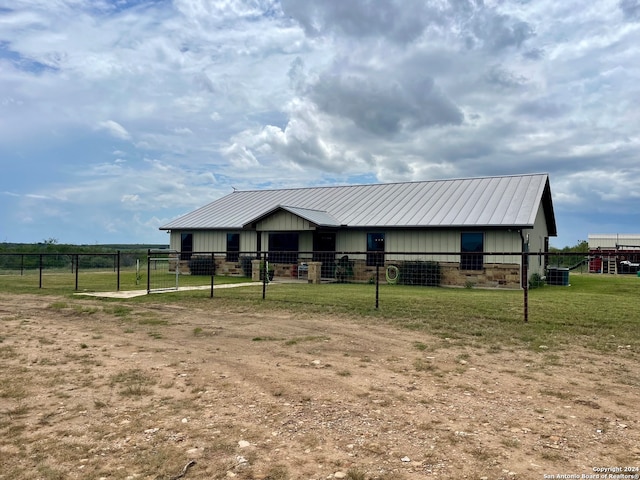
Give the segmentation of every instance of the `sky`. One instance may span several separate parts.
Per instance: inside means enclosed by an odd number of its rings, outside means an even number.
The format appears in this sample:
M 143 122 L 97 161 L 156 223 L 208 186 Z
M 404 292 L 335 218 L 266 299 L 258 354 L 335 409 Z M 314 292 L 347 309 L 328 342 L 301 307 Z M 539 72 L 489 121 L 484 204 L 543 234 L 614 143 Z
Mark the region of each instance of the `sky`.
M 160 225 L 236 190 L 415 181 L 533 173 L 549 173 L 558 232 L 550 245 L 560 248 L 586 240 L 589 233 L 639 233 L 640 225 L 640 0 L 322 0 L 0 0 L 0 242 L 119 243 L 169 243 Z

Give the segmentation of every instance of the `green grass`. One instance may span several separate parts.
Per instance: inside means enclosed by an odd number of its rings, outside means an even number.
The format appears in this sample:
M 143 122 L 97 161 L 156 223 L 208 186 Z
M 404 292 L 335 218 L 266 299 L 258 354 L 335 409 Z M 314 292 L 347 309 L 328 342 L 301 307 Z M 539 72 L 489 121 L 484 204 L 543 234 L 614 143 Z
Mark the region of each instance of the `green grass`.
M 433 334 L 443 340 L 435 344 L 414 347 L 432 350 L 451 344 L 470 345 L 484 348 L 516 346 L 551 355 L 558 349 L 588 348 L 616 354 L 622 346 L 626 354 L 640 352 L 640 311 L 637 307 L 637 299 L 640 292 L 640 278 L 628 276 L 584 275 L 570 275 L 571 287 L 547 286 L 529 291 L 528 323 L 524 323 L 524 296 L 522 290 L 494 290 L 380 285 L 379 308 L 375 309 L 375 286 L 358 284 L 328 284 L 324 285 L 290 284 L 270 285 L 263 301 L 261 287 L 247 287 L 217 291 L 213 300 L 202 292 L 180 292 L 154 296 L 154 300 L 203 307 L 211 302 L 221 308 L 239 311 L 282 311 L 303 316 L 313 314 L 347 317 L 353 322 L 365 324 L 379 322 L 414 331 Z M 138 302 L 149 301 L 148 297 L 139 297 Z
M 0 275 L 0 290 L 9 293 L 35 293 L 40 292 L 49 294 L 54 293 L 64 294 L 75 292 L 75 274 L 67 270 L 49 269 L 43 271 L 42 280 L 42 289 L 39 288 L 40 282 L 38 270 L 26 270 L 24 275 Z M 80 270 L 78 277 L 78 291 L 85 292 L 116 291 L 117 285 L 117 274 L 114 270 L 84 271 Z M 120 278 L 120 290 L 147 290 L 147 274 L 146 269 L 141 273 L 141 277 L 137 282 L 135 269 L 121 269 Z M 212 278 L 208 276 L 201 276 L 181 275 L 179 281 L 180 286 L 209 286 Z M 251 278 L 215 275 L 214 284 L 250 282 Z M 175 274 L 168 273 L 164 274 L 154 274 L 152 279 L 168 286 L 175 286 Z
M 124 300 L 103 299 L 115 315 L 126 316 L 136 304 L 163 303 L 206 309 L 216 308 L 236 312 L 284 312 L 302 317 L 312 314 L 337 316 L 359 325 L 378 323 L 391 324 L 403 329 L 435 335 L 442 340 L 434 343 L 417 338 L 412 347 L 419 351 L 431 351 L 453 344 L 480 347 L 496 353 L 513 346 L 552 356 L 559 350 L 586 348 L 616 354 L 623 349 L 626 356 L 640 353 L 640 310 L 637 305 L 640 289 L 640 277 L 620 275 L 570 274 L 571 287 L 547 286 L 529 290 L 528 323 L 524 323 L 523 290 L 513 290 L 418 287 L 394 285 L 379 285 L 379 308 L 375 309 L 375 286 L 367 284 L 272 284 L 267 287 L 266 300 L 262 300 L 262 285 L 217 290 L 211 300 L 208 290 L 173 292 Z M 54 285 L 51 279 L 48 287 L 42 290 L 21 285 L 18 278 L 0 276 L 0 291 L 14 293 L 72 293 L 67 284 Z M 216 283 L 246 281 L 250 279 L 233 277 L 215 277 Z M 52 308 L 73 308 L 72 301 L 52 303 Z M 290 344 L 310 340 L 305 338 L 295 338 Z M 209 281 L 208 277 L 184 277 L 188 278 Z M 255 340 L 275 340 L 270 338 L 256 338 Z M 123 282 L 123 290 L 131 287 Z M 92 276 L 87 272 L 87 283 Z

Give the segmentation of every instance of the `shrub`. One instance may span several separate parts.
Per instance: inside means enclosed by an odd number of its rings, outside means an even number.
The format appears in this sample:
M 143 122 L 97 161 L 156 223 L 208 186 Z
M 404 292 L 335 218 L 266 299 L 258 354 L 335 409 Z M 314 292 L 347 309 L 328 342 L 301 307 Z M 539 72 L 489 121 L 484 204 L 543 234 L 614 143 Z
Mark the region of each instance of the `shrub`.
M 441 282 L 441 269 L 438 262 L 430 261 L 412 261 L 408 262 L 404 262 L 399 265 L 399 284 L 408 285 L 439 286 Z
M 529 288 L 531 289 L 543 286 L 546 280 L 537 273 L 533 273 L 535 274 L 532 274 L 529 280 Z
M 252 275 L 252 261 L 254 258 L 250 256 L 242 256 L 238 259 L 240 260 L 241 268 L 245 277 L 249 277 L 249 279 Z

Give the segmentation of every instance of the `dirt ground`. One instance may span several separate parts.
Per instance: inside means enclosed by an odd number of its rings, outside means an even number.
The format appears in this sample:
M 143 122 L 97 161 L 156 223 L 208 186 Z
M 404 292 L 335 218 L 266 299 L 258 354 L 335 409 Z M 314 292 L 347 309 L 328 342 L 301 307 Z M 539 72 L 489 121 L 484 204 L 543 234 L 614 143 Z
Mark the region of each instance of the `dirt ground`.
M 623 345 L 606 355 L 583 350 L 532 352 L 494 346 L 485 348 L 382 325 L 331 316 L 220 311 L 214 306 L 198 309 L 158 303 L 141 305 L 92 299 L 0 294 L 0 479 L 270 479 L 465 479 L 638 478 L 640 463 L 639 399 L 640 365 Z

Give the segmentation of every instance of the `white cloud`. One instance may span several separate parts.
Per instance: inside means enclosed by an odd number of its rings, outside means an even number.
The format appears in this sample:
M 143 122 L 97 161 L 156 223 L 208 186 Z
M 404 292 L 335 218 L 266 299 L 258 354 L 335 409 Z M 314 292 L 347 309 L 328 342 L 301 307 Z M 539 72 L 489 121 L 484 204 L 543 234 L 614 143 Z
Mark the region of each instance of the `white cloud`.
M 35 205 L 45 196 L 60 204 L 49 212 L 60 219 L 71 218 L 70 209 L 101 210 L 109 231 L 135 223 L 142 233 L 152 219 L 172 217 L 230 191 L 230 185 L 241 187 L 323 184 L 365 177 L 388 181 L 546 171 L 551 173 L 559 223 L 596 198 L 603 208 L 629 209 L 637 203 L 640 111 L 636 107 L 640 89 L 640 17 L 637 2 L 626 0 L 596 2 L 411 0 L 328 2 L 303 2 L 296 0 L 196 0 L 112 2 L 104 0 L 17 0 L 4 8 L 0 20 L 0 157 L 13 167 L 10 180 L 0 180 L 0 189 L 10 204 L 0 208 L 0 220 L 16 218 L 18 211 L 38 221 L 46 220 Z M 601 182 L 604 165 L 614 170 Z
M 112 120 L 108 120 L 99 123 L 98 126 L 101 129 L 105 130 L 109 133 L 114 137 L 123 140 L 128 140 L 131 138 L 129 133 L 123 126 L 116 122 Z

